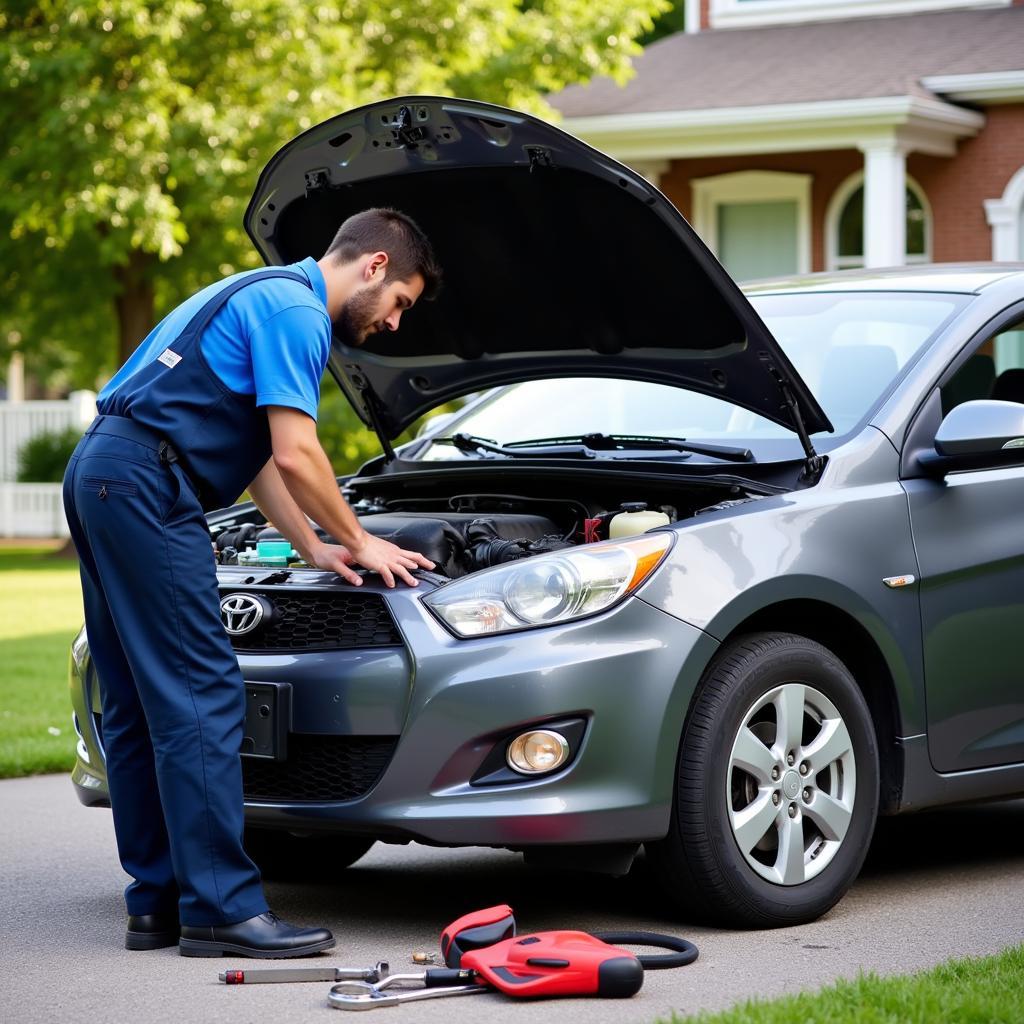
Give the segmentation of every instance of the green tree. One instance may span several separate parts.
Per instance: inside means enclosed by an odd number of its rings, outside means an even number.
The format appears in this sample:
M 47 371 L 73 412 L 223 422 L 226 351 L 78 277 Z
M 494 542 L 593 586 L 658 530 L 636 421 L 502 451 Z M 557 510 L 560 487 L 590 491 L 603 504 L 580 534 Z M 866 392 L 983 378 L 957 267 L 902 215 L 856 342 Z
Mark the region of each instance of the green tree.
M 652 29 L 639 38 L 639 42 L 644 48 L 665 37 L 682 31 L 686 28 L 685 9 L 685 0 L 674 0 L 673 6 L 670 7 L 655 19 Z
M 302 129 L 347 108 L 391 95 L 413 92 L 465 95 L 551 114 L 543 94 L 602 73 L 624 81 L 639 38 L 670 5 L 666 0 L 186 0 L 6 0 L 0 11 L 0 252 L 0 350 L 18 343 L 34 369 L 61 369 L 66 385 L 88 386 L 120 364 L 165 311 L 203 283 L 258 263 L 241 227 L 242 213 L 260 167 L 281 144 Z

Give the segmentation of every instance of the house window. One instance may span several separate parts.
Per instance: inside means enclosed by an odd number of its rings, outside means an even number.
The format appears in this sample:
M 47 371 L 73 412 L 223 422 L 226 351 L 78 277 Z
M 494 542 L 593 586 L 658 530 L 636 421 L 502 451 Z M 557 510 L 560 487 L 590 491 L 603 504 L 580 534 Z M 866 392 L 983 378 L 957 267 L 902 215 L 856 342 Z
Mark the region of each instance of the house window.
M 918 13 L 929 11 L 983 7 L 1011 6 L 1013 0 L 709 0 L 709 15 L 711 28 L 750 27 L 757 25 L 778 24 Z
M 811 176 L 785 172 L 746 171 L 693 180 L 693 221 L 695 229 L 734 279 L 743 280 L 808 272 L 810 268 L 810 204 Z
M 857 172 L 838 188 L 831 201 L 826 215 L 827 257 L 829 269 L 842 269 L 864 267 L 864 172 Z M 931 246 L 931 216 L 926 197 L 919 185 L 908 178 L 906 190 L 906 246 L 905 261 L 909 264 L 930 262 Z

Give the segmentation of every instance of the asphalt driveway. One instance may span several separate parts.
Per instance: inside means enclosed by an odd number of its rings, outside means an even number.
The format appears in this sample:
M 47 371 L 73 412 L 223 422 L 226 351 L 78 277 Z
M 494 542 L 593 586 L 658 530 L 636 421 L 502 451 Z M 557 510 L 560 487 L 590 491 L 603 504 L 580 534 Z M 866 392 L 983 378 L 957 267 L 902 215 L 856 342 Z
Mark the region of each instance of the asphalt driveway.
M 417 846 L 377 846 L 354 868 L 296 884 L 268 883 L 270 903 L 287 920 L 328 925 L 338 937 L 338 949 L 306 964 L 365 966 L 389 958 L 393 971 L 408 967 L 412 950 L 436 949 L 440 928 L 466 911 L 507 901 L 514 907 L 521 932 L 553 928 L 661 930 L 688 936 L 700 946 L 700 960 L 689 968 L 649 974 L 642 991 L 628 1002 L 573 999 L 549 1006 L 565 1024 L 624 1024 L 730 1005 L 747 997 L 795 992 L 868 970 L 884 974 L 914 971 L 956 955 L 991 953 L 1024 940 L 1021 888 L 1024 874 L 1024 800 L 882 821 L 864 873 L 851 892 L 826 918 L 808 926 L 761 932 L 714 931 L 671 920 L 642 868 L 625 880 L 527 869 L 513 853 L 485 850 L 438 850 Z M 123 876 L 117 864 L 109 811 L 80 807 L 63 775 L 0 782 L 0 974 L 3 991 L 1 1019 L 27 1024 L 60 1020 L 183 1024 L 232 1021 L 285 1023 L 346 1020 L 326 1005 L 327 984 L 226 987 L 217 982 L 218 971 L 257 962 L 179 958 L 175 949 L 131 954 L 123 949 Z M 489 994 L 375 1010 L 385 1019 L 425 1022 L 536 1021 L 539 1006 Z

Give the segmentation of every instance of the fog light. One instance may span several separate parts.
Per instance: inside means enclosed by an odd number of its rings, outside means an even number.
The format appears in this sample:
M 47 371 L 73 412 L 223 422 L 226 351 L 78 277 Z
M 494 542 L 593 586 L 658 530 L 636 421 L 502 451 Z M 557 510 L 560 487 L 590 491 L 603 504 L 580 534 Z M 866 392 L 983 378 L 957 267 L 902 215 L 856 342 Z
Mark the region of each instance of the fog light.
M 535 774 L 549 772 L 558 768 L 568 760 L 570 753 L 569 743 L 560 733 L 549 730 L 534 730 L 520 735 L 510 743 L 506 757 L 509 767 L 515 771 L 525 774 Z

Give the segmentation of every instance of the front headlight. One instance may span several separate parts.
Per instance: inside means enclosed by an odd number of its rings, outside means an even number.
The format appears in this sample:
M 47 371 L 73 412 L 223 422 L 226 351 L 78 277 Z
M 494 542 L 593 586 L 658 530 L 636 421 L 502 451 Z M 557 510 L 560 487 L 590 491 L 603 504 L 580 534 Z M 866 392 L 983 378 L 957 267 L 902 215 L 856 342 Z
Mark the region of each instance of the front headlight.
M 543 626 L 585 617 L 608 608 L 638 588 L 658 566 L 672 542 L 672 533 L 661 532 L 624 540 L 598 543 L 533 557 L 482 571 L 449 584 L 424 599 L 426 606 L 460 637 L 471 637 Z

